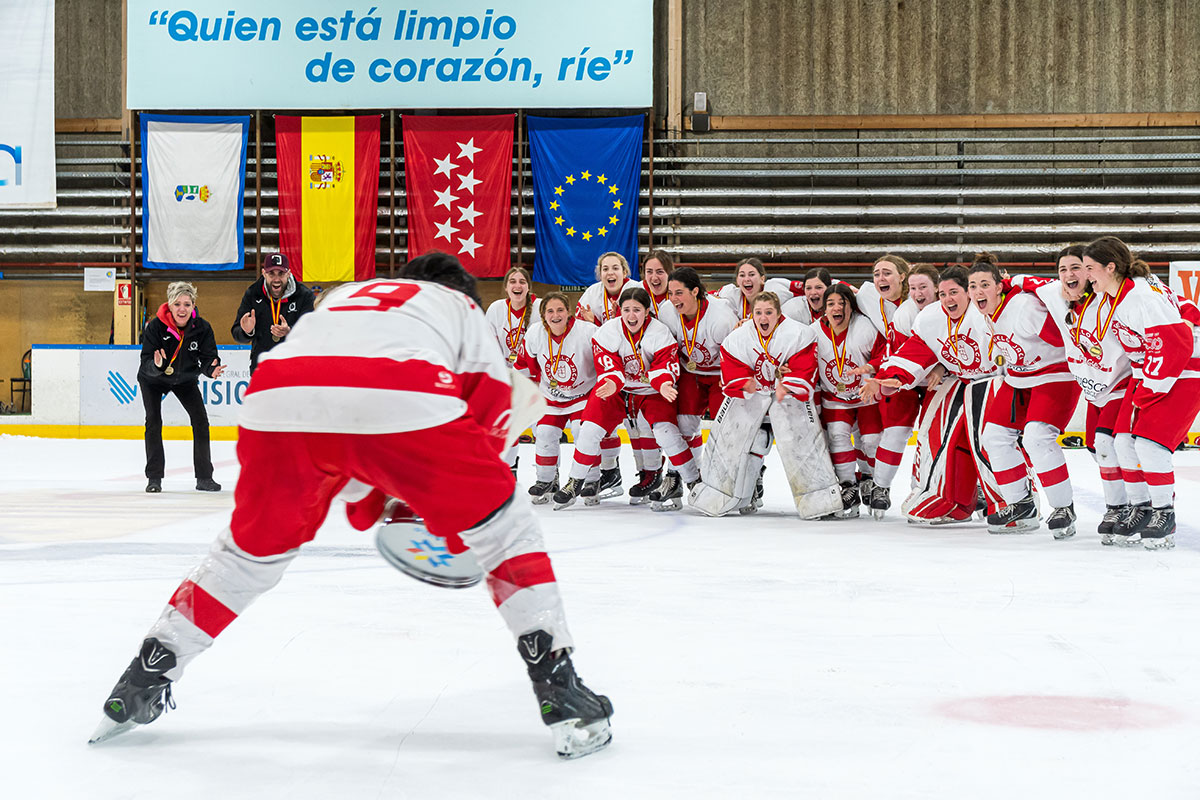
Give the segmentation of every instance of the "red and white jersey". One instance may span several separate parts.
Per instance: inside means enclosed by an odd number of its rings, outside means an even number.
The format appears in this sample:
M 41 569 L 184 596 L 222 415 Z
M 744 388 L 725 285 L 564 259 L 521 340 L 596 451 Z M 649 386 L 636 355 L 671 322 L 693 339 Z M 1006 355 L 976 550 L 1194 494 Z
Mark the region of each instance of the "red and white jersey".
M 359 434 L 393 433 L 431 428 L 470 414 L 502 449 L 511 407 L 510 372 L 482 310 L 466 295 L 433 283 L 396 279 L 346 284 L 328 292 L 317 310 L 302 317 L 284 341 L 262 355 L 245 396 L 238 424 L 251 430 Z
M 875 360 L 885 349 L 885 340 L 870 321 L 862 314 L 853 314 L 847 328 L 842 334 L 834 334 L 826 320 L 819 320 L 810 326 L 816 336 L 817 375 L 822 395 L 822 402 L 832 407 L 843 408 L 859 407 L 865 405 L 860 396 L 863 380 L 862 376 L 853 373 L 854 369 Z
M 1084 398 L 1093 405 L 1104 406 L 1111 400 L 1123 397 L 1132 374 L 1131 365 L 1111 326 L 1101 338 L 1099 331 L 1103 324 L 1097 313 L 1099 298 L 1092 294 L 1080 302 L 1071 303 L 1063 297 L 1061 280 L 1017 275 L 1012 282 L 1026 292 L 1032 291 L 1047 309 L 1050 319 L 1054 321 L 1064 342 L 1067 366 L 1081 388 Z
M 882 354 L 885 358 L 897 352 L 905 340 L 911 335 L 913 323 L 920 310 L 914 301 L 907 298 L 899 304 L 883 298 L 872 282 L 866 281 L 860 287 L 856 295 L 856 302 L 859 310 L 885 339 L 885 349 Z M 882 360 L 875 360 L 874 364 L 878 369 Z
M 781 381 L 791 392 L 806 391 L 811 395 L 817 366 L 815 334 L 811 327 L 783 317 L 769 339 L 764 340 L 753 321 L 745 321 L 727 336 L 721 346 L 722 392 L 731 397 L 742 398 L 752 377 L 760 384 L 759 393 L 774 393 L 779 366 L 786 365 L 789 371 Z
M 485 316 L 491 326 L 504 353 L 510 359 L 518 354 L 520 342 L 527 329 L 540 324 L 539 312 L 541 300 L 531 295 L 525 306 L 517 312 L 512 309 L 507 298 L 503 298 L 494 302 L 488 306 Z
M 716 292 L 716 296 L 727 302 L 739 316 L 743 320 L 749 318 L 753 310 L 750 306 L 750 301 L 736 284 L 731 283 L 723 286 Z M 765 281 L 763 291 L 768 291 L 776 294 L 781 306 L 792 299 L 791 282 L 781 278 L 769 278 Z
M 717 299 L 703 299 L 696 316 L 691 321 L 678 316 L 677 328 L 674 332 L 679 343 L 679 359 L 682 367 L 691 362 L 697 365 L 693 372 L 700 375 L 719 375 L 721 370 L 720 348 L 725 338 L 741 323 L 728 304 Z
M 597 331 L 595 326 L 581 320 L 571 319 L 562 337 L 555 337 L 540 323 L 534 326 L 526 333 L 514 368 L 537 382 L 543 395 L 555 410 L 572 411 L 583 408 L 589 393 L 596 383 L 596 373 L 593 357 L 593 338 Z
M 585 290 L 578 301 L 576 314 L 584 307 L 590 308 L 595 317 L 595 324 L 599 326 L 620 316 L 619 296 L 626 288 L 642 286 L 639 282 L 627 280 L 615 296 L 609 296 L 600 282 L 594 283 Z
M 650 296 L 652 303 L 651 313 L 657 318 L 661 318 L 663 312 L 669 313 L 674 311 L 674 307 L 670 302 L 668 298 L 668 293 L 664 291 L 661 295 L 657 295 L 652 291 L 646 282 L 643 280 L 638 283 L 647 293 Z
M 1002 368 L 1005 383 L 1015 388 L 1024 389 L 1047 383 L 1066 382 L 1073 380 L 1066 361 L 1066 355 L 1060 330 L 1042 302 L 1032 293 L 1011 290 L 1002 296 L 1000 305 L 995 312 L 986 315 L 991 325 L 991 336 L 988 346 L 987 358 Z
M 898 378 L 907 386 L 914 386 L 939 362 L 948 372 L 968 381 L 997 375 L 995 363 L 987 358 L 987 349 L 990 338 L 989 322 L 974 303 L 968 303 L 965 313 L 957 320 L 950 320 L 942 304 L 938 302 L 930 304 L 920 311 L 914 321 L 911 336 L 902 343 L 898 351 L 886 359 L 877 377 L 883 379 Z
M 781 311 L 784 316 L 806 325 L 810 325 L 821 317 L 820 311 L 814 314 L 805 295 L 801 292 L 782 305 Z
M 678 347 L 676 338 L 664 324 L 653 318 L 648 318 L 638 334 L 629 334 L 622 320 L 618 319 L 604 324 L 593 336 L 593 354 L 598 383 L 605 380 L 615 380 L 619 389 L 634 394 L 655 394 L 665 384 L 675 382 L 679 374 Z
M 1101 297 L 1099 311 L 1103 322 L 1113 310 L 1111 325 L 1115 330 L 1117 339 L 1130 358 L 1134 375 L 1141 383 L 1135 396 L 1135 403 L 1152 396 L 1168 393 L 1178 378 L 1200 378 L 1200 359 L 1197 355 L 1197 344 L 1192 328 L 1182 319 L 1177 296 L 1158 282 L 1137 278 L 1126 280 L 1115 297 Z

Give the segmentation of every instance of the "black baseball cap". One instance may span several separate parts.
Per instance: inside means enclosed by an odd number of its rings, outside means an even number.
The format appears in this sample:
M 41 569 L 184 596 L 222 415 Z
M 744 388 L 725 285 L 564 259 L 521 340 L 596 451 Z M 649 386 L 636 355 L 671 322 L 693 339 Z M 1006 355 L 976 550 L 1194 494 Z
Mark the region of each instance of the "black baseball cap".
M 263 265 L 263 272 L 279 269 L 290 271 L 289 261 L 286 255 L 282 253 L 271 253 L 266 256 Z

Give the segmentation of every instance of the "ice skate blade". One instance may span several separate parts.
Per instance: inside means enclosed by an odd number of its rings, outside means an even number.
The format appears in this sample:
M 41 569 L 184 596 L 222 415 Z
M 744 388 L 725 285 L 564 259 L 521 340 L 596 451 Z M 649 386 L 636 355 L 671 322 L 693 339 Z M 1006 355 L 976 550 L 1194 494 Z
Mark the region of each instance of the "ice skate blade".
M 1175 548 L 1174 538 L 1174 534 L 1168 534 L 1167 536 L 1156 538 L 1143 538 L 1141 541 L 1146 550 L 1163 550 Z
M 589 497 L 584 498 L 584 506 L 595 506 L 599 504 L 601 498 L 594 495 Z
M 541 505 L 548 504 L 552 497 L 548 494 L 544 495 L 532 496 L 530 502 L 534 505 Z
M 1060 529 L 1054 529 L 1051 531 L 1052 535 L 1055 540 L 1063 540 L 1068 539 L 1074 536 L 1076 532 L 1076 526 L 1072 524 L 1066 528 Z
M 557 511 L 565 509 L 571 507 L 575 502 L 577 498 L 573 497 L 565 502 L 560 503 L 556 502 L 553 507 L 553 510 Z
M 1114 534 L 1114 539 L 1113 544 L 1118 547 L 1130 548 L 1139 546 L 1141 542 L 1140 534 L 1124 535 L 1118 534 Z
M 612 740 L 611 728 L 608 719 L 599 720 L 585 725 L 579 718 L 556 723 L 549 726 L 555 741 L 556 752 L 561 759 L 568 760 L 582 757 L 597 752 L 610 744 Z
M 758 510 L 758 506 L 752 503 L 749 505 L 738 508 L 738 512 L 743 515 L 748 515 L 755 514 Z
M 989 533 L 999 535 L 1022 534 L 1027 534 L 1035 532 L 1041 524 L 1035 519 L 1020 520 L 1004 525 L 997 526 L 989 525 L 988 528 Z
M 624 492 L 620 486 L 616 486 L 601 490 L 600 490 L 596 496 L 596 500 L 603 500 L 621 496 Z
M 139 725 L 131 719 L 121 723 L 116 722 L 105 716 L 101 721 L 89 739 L 88 744 L 93 745 L 102 743 L 122 734 Z
M 673 498 L 668 500 L 659 502 L 652 501 L 651 506 L 653 511 L 658 512 L 676 511 L 682 509 L 682 502 L 680 498 Z
M 878 520 L 884 520 L 886 512 L 887 509 L 876 508 L 872 508 L 870 512 L 873 519 Z
M 1100 540 L 1102 545 L 1106 546 L 1110 546 L 1114 545 L 1115 541 L 1115 534 L 1111 533 L 1104 533 L 1100 534 L 1101 539 Z

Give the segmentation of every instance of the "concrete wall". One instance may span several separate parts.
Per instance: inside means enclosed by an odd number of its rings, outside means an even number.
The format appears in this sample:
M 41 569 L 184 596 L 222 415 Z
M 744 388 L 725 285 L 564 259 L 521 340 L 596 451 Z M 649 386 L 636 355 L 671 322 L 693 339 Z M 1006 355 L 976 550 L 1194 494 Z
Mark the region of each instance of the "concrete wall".
M 122 93 L 122 0 L 57 0 L 55 10 L 56 33 L 55 52 L 55 111 L 57 117 L 83 117 L 116 118 L 123 114 Z

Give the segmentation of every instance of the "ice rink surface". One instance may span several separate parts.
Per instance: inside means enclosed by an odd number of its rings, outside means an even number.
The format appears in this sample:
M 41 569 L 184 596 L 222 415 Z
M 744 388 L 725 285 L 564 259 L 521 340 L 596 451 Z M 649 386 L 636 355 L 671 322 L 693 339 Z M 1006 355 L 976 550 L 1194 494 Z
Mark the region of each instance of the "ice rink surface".
M 1058 543 L 1048 535 L 990 536 L 981 523 L 933 530 L 906 525 L 893 511 L 885 521 L 800 522 L 793 515 L 778 460 L 768 459 L 766 506 L 758 516 L 708 520 L 688 511 L 660 515 L 618 499 L 558 512 L 539 510 L 577 644 L 576 665 L 585 682 L 614 700 L 613 746 L 576 762 L 558 762 L 514 646 L 483 588 L 455 591 L 421 585 L 384 565 L 368 537 L 347 527 L 340 502 L 278 586 L 232 625 L 174 688 L 178 708 L 152 724 L 96 748 L 86 745 L 106 696 L 173 590 L 228 521 L 237 469 L 232 442 L 213 443 L 220 495 L 194 492 L 189 442 L 167 442 L 168 471 L 162 495 L 145 495 L 141 441 L 42 440 L 0 437 L 0 667 L 6 711 L 0 733 L 0 798 L 555 798 L 618 800 L 641 798 L 1200 798 L 1200 453 L 1177 455 L 1180 527 L 1174 551 L 1102 548 L 1094 531 L 1103 506 L 1096 469 L 1085 451 L 1069 452 L 1081 532 Z M 521 483 L 532 481 L 532 448 L 523 448 Z

